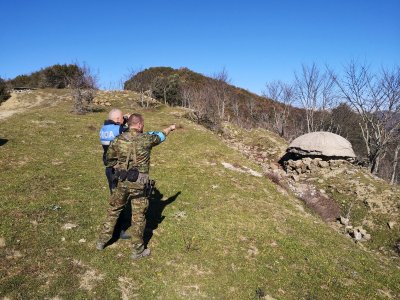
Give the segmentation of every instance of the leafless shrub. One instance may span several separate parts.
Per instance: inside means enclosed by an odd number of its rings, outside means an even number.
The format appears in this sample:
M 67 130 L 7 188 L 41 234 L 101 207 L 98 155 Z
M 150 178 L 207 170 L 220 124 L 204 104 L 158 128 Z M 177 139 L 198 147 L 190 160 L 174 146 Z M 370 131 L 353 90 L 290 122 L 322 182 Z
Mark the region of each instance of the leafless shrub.
M 86 64 L 81 65 L 83 66 L 79 66 L 79 72 L 74 76 L 69 79 L 70 84 L 69 85 L 71 89 L 71 93 L 74 103 L 74 112 L 81 114 L 88 112 L 95 97 L 98 90 L 98 81 L 97 77 Z
M 272 124 L 274 130 L 277 131 L 280 136 L 285 136 L 285 132 L 287 125 L 289 117 L 291 105 L 293 104 L 294 98 L 294 89 L 292 85 L 285 83 L 281 81 L 273 81 L 266 84 L 266 89 L 263 93 L 263 96 L 270 99 L 281 102 L 283 105 L 279 107 L 273 105 L 273 112 L 274 112 Z
M 265 175 L 267 177 L 275 184 L 281 187 L 286 190 L 290 190 L 289 189 L 287 185 L 283 179 L 277 174 L 273 172 L 266 172 Z
M 337 97 L 334 91 L 334 80 L 328 71 L 322 73 L 315 63 L 310 66 L 303 65 L 301 73 L 295 73 L 295 97 L 305 110 L 306 114 L 307 128 L 308 132 L 312 132 L 322 130 L 328 114 L 325 113 L 327 110 L 333 108 Z

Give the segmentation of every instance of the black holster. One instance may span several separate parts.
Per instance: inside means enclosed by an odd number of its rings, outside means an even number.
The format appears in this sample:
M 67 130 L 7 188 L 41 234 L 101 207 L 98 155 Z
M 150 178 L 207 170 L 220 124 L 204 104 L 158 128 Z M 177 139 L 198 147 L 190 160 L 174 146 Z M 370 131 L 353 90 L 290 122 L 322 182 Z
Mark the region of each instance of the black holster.
M 151 196 L 155 186 L 155 180 L 148 180 L 146 184 L 144 186 L 144 193 L 146 197 L 150 197 Z

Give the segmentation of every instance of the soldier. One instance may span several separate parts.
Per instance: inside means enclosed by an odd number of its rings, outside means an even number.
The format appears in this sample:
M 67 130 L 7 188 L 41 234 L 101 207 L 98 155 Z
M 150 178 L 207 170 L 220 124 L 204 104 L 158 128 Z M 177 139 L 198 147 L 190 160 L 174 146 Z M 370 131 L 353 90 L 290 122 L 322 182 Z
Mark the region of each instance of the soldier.
M 112 141 L 119 135 L 129 129 L 126 124 L 129 117 L 129 115 L 124 115 L 120 109 L 114 108 L 109 112 L 108 119 L 104 121 L 104 123 L 99 133 L 100 137 L 100 141 L 103 148 L 103 162 L 105 166 L 105 174 L 107 179 L 110 192 L 116 187 L 116 182 L 114 179 L 114 168 L 106 166 L 106 154 L 109 146 Z M 131 217 L 129 209 L 125 207 L 121 215 L 120 220 L 122 227 L 120 233 L 119 238 L 124 239 L 128 239 L 131 237 L 126 234 L 124 229 L 128 226 Z
M 131 258 L 136 259 L 150 255 L 150 250 L 145 247 L 143 240 L 143 235 L 146 223 L 145 214 L 147 210 L 149 203 L 147 190 L 150 184 L 149 174 L 151 148 L 163 142 L 168 134 L 175 129 L 175 124 L 166 128 L 161 132 L 151 132 L 143 133 L 144 123 L 143 117 L 139 114 L 132 114 L 128 120 L 129 131 L 121 134 L 111 143 L 107 153 L 107 166 L 113 166 L 115 169 L 115 173 L 118 178 L 117 186 L 113 191 L 109 199 L 110 207 L 96 246 L 97 250 L 103 250 L 112 236 L 118 218 L 126 203 L 130 200 L 132 207 L 132 242 L 133 252 Z

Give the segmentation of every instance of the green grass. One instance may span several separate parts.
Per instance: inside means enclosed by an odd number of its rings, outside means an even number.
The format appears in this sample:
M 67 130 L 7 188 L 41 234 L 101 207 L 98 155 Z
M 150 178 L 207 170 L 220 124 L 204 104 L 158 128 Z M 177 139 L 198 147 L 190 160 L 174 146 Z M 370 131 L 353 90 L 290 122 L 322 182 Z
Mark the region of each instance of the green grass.
M 3 169 L 0 179 L 0 236 L 4 238 L 6 245 L 0 249 L 0 296 L 12 299 L 40 299 L 57 297 L 65 299 L 118 299 L 122 297 L 145 299 L 256 299 L 266 294 L 278 299 L 383 299 L 390 295 L 394 298 L 400 297 L 400 276 L 399 267 L 375 254 L 365 251 L 329 227 L 317 218 L 299 210 L 291 199 L 281 194 L 266 177 L 259 178 L 225 169 L 220 162 L 244 166 L 260 171 L 259 167 L 234 150 L 223 144 L 217 135 L 174 114 L 175 109 L 163 107 L 145 110 L 124 99 L 113 104 L 145 114 L 145 130 L 161 129 L 171 123 L 181 124 L 182 128 L 170 134 L 166 142 L 153 150 L 151 177 L 157 180 L 157 187 L 166 200 L 180 192 L 175 201 L 165 207 L 162 213 L 165 217 L 155 230 L 149 244 L 152 254 L 149 258 L 133 262 L 129 260 L 130 248 L 128 241 L 120 241 L 101 252 L 95 250 L 94 245 L 107 208 L 108 191 L 101 159 L 102 152 L 98 139 L 98 131 L 107 113 L 76 115 L 70 113 L 72 103 L 65 101 L 56 106 L 41 107 L 0 122 L 0 137 L 9 141 L 0 148 L 0 162 Z M 61 229 L 65 223 L 73 223 L 79 226 L 70 230 Z
M 368 174 L 366 170 L 361 169 L 353 174 L 342 175 L 333 177 L 321 183 L 315 182 L 316 185 L 328 191 L 328 194 L 339 203 L 343 216 L 348 215 L 352 226 L 356 227 L 361 226 L 369 232 L 372 238 L 365 245 L 369 250 L 381 251 L 387 255 L 397 257 L 396 262 L 398 265 L 400 258 L 394 252 L 394 246 L 396 242 L 400 237 L 400 226 L 396 226 L 391 229 L 387 226 L 389 221 L 395 221 L 399 224 L 400 200 L 400 190 L 398 186 L 393 186 L 382 180 L 375 180 Z M 377 200 L 384 209 L 380 209 L 374 202 L 368 204 L 369 199 Z M 355 190 L 361 190 L 362 194 L 356 195 Z M 313 176 L 323 176 L 317 173 Z
M 247 147 L 260 153 L 264 153 L 266 159 L 271 162 L 277 162 L 284 154 L 288 144 L 283 138 L 276 134 L 272 132 L 262 128 L 249 129 L 249 130 L 244 129 L 231 123 L 225 122 L 223 125 L 224 137 L 230 139 L 238 141 L 243 145 Z

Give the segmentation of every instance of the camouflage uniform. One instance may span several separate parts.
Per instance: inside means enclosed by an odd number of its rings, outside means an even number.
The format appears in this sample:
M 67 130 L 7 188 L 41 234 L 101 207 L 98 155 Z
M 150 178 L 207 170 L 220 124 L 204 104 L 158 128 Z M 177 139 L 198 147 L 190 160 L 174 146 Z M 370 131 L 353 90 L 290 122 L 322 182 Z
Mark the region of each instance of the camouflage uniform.
M 138 169 L 140 173 L 138 179 L 134 182 L 118 180 L 117 186 L 113 191 L 109 199 L 110 207 L 99 238 L 99 242 L 106 244 L 112 238 L 113 232 L 119 216 L 127 202 L 131 199 L 132 211 L 132 239 L 133 253 L 141 253 L 144 249 L 143 235 L 146 223 L 145 214 L 149 205 L 149 201 L 144 193 L 144 188 L 149 179 L 148 174 L 149 170 L 151 149 L 162 142 L 165 138 L 165 134 L 160 132 L 144 133 L 138 133 L 134 131 L 128 131 L 120 135 L 111 143 L 107 153 L 107 166 L 112 166 L 117 170 L 126 170 L 134 168 Z

